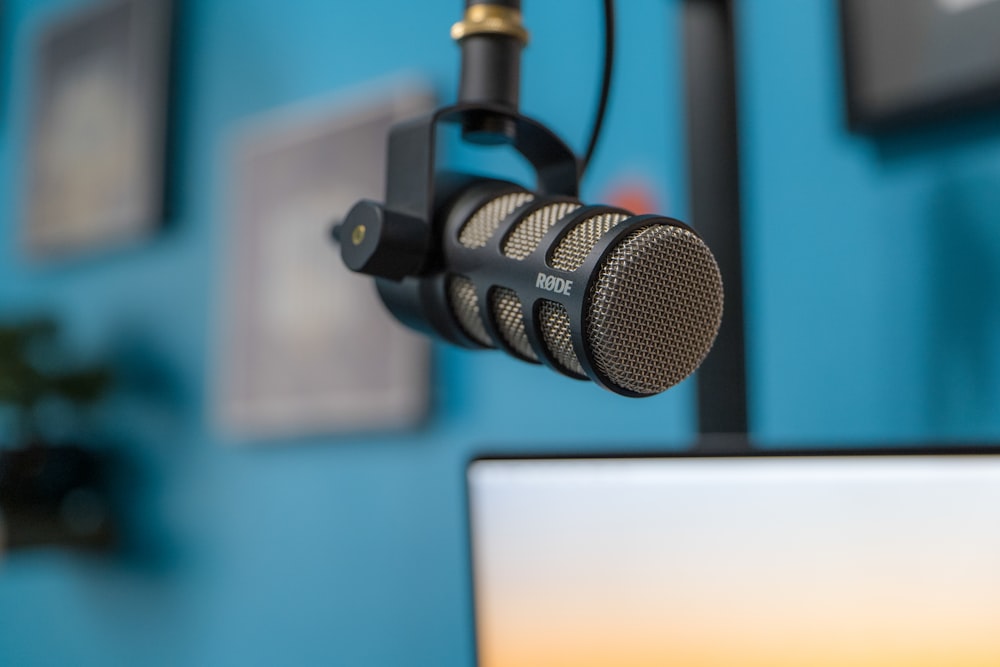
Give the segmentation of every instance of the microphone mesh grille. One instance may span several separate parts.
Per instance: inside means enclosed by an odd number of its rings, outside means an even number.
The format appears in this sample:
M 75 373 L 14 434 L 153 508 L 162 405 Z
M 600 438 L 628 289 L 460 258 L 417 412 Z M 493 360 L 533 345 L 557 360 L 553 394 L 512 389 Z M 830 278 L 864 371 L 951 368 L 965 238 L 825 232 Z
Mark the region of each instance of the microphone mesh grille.
M 508 288 L 496 287 L 491 292 L 492 311 L 498 329 L 505 342 L 519 354 L 529 360 L 537 362 L 538 359 L 528 340 L 525 328 L 522 305 L 516 293 Z
M 518 260 L 523 260 L 534 252 L 549 229 L 571 212 L 581 207 L 581 204 L 574 202 L 562 202 L 544 206 L 533 212 L 516 225 L 503 244 L 503 253 L 508 257 Z
M 552 355 L 563 368 L 584 377 L 585 373 L 573 348 L 569 314 L 561 304 L 547 300 L 541 300 L 538 312 L 538 317 L 544 343 Z
M 721 321 L 723 306 L 722 280 L 717 265 L 710 251 L 697 235 L 685 229 L 671 225 L 657 224 L 633 232 L 612 249 L 599 268 L 590 293 L 590 306 L 585 319 L 587 337 L 597 369 L 614 384 L 638 394 L 658 393 L 678 383 L 695 370 L 710 350 Z
M 575 225 L 554 249 L 548 263 L 553 268 L 566 271 L 574 271 L 580 267 L 601 237 L 618 224 L 632 216 L 622 213 L 606 213 L 585 220 Z
M 462 328 L 471 338 L 488 347 L 494 347 L 492 340 L 488 335 L 482 320 L 479 303 L 474 284 L 464 276 L 450 276 L 447 285 L 448 296 L 452 311 L 458 320 Z
M 535 199 L 531 193 L 522 191 L 503 195 L 492 200 L 477 210 L 475 214 L 464 224 L 459 233 L 459 242 L 464 246 L 470 248 L 483 248 L 493 236 L 505 218 L 518 207 Z

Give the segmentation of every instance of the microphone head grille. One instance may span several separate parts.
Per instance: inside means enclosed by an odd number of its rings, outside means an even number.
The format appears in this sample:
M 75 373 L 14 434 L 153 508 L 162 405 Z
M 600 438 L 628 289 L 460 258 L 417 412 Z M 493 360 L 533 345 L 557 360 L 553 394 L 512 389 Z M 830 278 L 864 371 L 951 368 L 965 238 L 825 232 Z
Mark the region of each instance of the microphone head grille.
M 526 333 L 521 301 L 513 290 L 501 287 L 495 287 L 490 291 L 491 308 L 497 328 L 506 343 L 521 356 L 536 363 L 538 358 L 531 346 Z
M 558 244 L 555 248 L 548 262 L 553 268 L 566 271 L 574 271 L 582 265 L 601 237 L 618 224 L 632 216 L 622 213 L 606 213 L 582 221 L 574 226 Z
M 547 300 L 542 300 L 539 305 L 538 318 L 544 344 L 555 359 L 563 368 L 582 377 L 586 375 L 572 344 L 571 323 L 570 317 L 564 306 L 558 303 Z
M 493 343 L 487 332 L 483 323 L 478 299 L 475 286 L 471 281 L 463 276 L 449 276 L 447 283 L 448 297 L 452 311 L 465 333 L 481 344 L 488 347 L 494 347 Z
M 649 395 L 661 392 L 683 380 L 695 370 L 710 350 L 721 322 L 723 307 L 723 292 L 720 272 L 712 254 L 700 238 L 690 231 L 673 225 L 656 224 L 632 232 L 613 248 L 600 265 L 590 292 L 590 306 L 585 316 L 586 336 L 596 368 L 613 384 L 640 395 Z
M 506 194 L 496 198 L 479 208 L 461 228 L 459 234 L 459 242 L 464 246 L 470 248 L 479 248 L 484 247 L 497 231 L 504 219 L 518 207 L 534 199 L 534 195 L 528 192 L 523 191 Z
M 531 213 L 515 226 L 503 243 L 502 251 L 508 257 L 518 260 L 523 260 L 532 254 L 538 247 L 542 239 L 549 230 L 564 217 L 583 205 L 576 202 L 560 202 L 544 206 Z

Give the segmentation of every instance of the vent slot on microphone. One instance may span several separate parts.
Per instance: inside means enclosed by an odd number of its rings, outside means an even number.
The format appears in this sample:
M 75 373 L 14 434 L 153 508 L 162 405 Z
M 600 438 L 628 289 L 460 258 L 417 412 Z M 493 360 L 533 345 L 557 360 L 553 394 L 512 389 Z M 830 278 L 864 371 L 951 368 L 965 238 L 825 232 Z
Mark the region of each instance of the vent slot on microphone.
M 534 199 L 534 195 L 525 191 L 503 195 L 490 201 L 476 211 L 472 216 L 462 227 L 459 233 L 459 243 L 468 248 L 479 248 L 484 247 L 497 231 L 504 219 L 520 206 Z
M 465 333 L 474 340 L 488 347 L 496 347 L 485 329 L 475 286 L 471 281 L 463 276 L 452 275 L 448 278 L 447 285 L 448 297 L 452 311 Z
M 582 265 L 599 240 L 614 227 L 632 215 L 621 213 L 605 213 L 584 220 L 574 226 L 561 240 L 551 254 L 548 263 L 552 268 L 565 271 L 575 271 Z
M 723 291 L 721 277 L 714 257 L 701 239 L 689 230 L 667 224 L 655 224 L 630 233 L 612 249 L 598 268 L 589 296 L 589 305 L 585 318 L 586 339 L 596 367 L 602 375 L 616 386 L 641 395 L 657 394 L 680 382 L 695 370 L 710 350 L 721 322 L 723 307 Z
M 491 308 L 496 326 L 505 342 L 519 355 L 523 358 L 538 363 L 538 358 L 527 339 L 521 301 L 513 290 L 501 287 L 495 287 L 490 291 Z
M 570 317 L 564 306 L 558 303 L 547 300 L 540 300 L 538 307 L 538 320 L 544 344 L 551 354 L 563 369 L 577 376 L 585 377 L 585 372 L 573 348 Z
M 560 202 L 541 207 L 528 215 L 515 226 L 503 243 L 502 250 L 505 256 L 517 260 L 523 260 L 532 254 L 538 247 L 542 239 L 549 230 L 567 215 L 583 205 L 576 202 Z

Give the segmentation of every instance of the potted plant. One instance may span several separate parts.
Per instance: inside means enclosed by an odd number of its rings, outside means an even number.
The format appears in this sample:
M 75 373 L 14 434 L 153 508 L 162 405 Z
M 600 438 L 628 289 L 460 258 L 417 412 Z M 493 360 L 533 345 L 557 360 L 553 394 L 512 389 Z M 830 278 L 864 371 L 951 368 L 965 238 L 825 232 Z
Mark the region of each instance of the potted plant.
M 46 410 L 56 406 L 61 414 L 76 418 L 102 397 L 110 386 L 111 374 L 104 365 L 74 366 L 58 344 L 58 326 L 51 319 L 39 319 L 12 325 L 0 325 L 0 413 L 7 417 L 0 428 L 0 540 L 8 549 L 32 546 L 55 545 L 103 549 L 113 541 L 112 523 L 105 484 L 103 460 L 97 453 L 75 445 L 52 443 Z

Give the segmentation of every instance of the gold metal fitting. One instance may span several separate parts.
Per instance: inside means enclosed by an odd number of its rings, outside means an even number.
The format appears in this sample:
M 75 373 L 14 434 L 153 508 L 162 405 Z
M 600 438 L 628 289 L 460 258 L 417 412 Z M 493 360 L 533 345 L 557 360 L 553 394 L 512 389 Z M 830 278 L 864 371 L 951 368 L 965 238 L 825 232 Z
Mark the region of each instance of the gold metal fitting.
M 520 11 L 502 5 L 486 4 L 476 4 L 467 8 L 463 20 L 454 24 L 451 29 L 451 38 L 458 42 L 469 36 L 479 34 L 499 34 L 513 37 L 524 45 L 528 43 L 529 36 L 528 31 L 524 28 Z
M 352 236 L 351 237 L 352 243 L 356 246 L 360 245 L 364 240 L 366 235 L 366 229 L 365 225 L 361 224 L 356 226 L 352 232 Z

